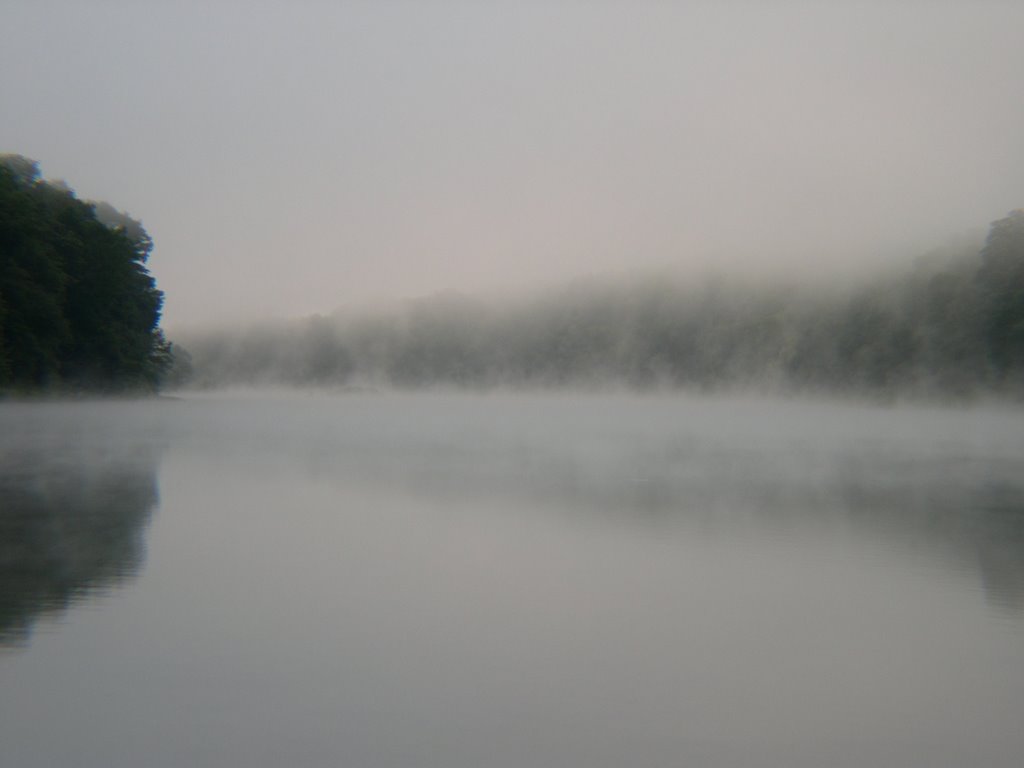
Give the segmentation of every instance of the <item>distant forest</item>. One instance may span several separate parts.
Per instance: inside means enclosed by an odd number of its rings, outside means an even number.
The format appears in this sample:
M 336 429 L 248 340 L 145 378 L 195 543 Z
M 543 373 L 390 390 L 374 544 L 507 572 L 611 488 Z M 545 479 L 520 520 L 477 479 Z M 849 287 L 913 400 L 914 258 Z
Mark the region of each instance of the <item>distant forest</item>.
M 155 389 L 171 362 L 172 351 L 158 327 L 162 296 L 144 265 L 154 244 L 140 223 L 106 203 L 83 203 L 65 184 L 42 181 L 37 163 L 19 155 L 0 155 L 0 393 L 36 393 L 117 392 Z
M 232 386 L 308 386 L 351 389 L 449 387 L 474 389 L 576 387 L 711 391 L 728 390 L 837 394 L 885 399 L 904 396 L 964 399 L 992 394 L 1015 399 L 1024 398 L 1024 210 L 993 223 L 985 243 L 945 248 L 918 259 L 904 270 L 853 286 L 749 285 L 723 279 L 695 285 L 660 276 L 621 281 L 580 283 L 529 300 L 498 305 L 454 295 L 425 298 L 388 313 L 352 315 L 343 313 L 237 331 L 197 334 L 182 340 L 191 355 L 180 357 L 176 379 L 201 388 Z

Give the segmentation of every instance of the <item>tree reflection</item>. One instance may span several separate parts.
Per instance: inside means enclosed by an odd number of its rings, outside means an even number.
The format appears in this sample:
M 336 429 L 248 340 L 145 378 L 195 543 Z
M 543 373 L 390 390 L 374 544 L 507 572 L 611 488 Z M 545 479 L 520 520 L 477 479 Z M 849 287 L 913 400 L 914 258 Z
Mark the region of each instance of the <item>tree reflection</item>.
M 137 576 L 145 557 L 144 532 L 158 498 L 156 475 L 158 456 L 153 449 L 123 451 L 117 456 L 93 446 L 42 445 L 35 439 L 31 445 L 0 445 L 0 645 L 26 645 L 35 622 L 42 616 L 57 613 Z
M 901 546 L 908 553 L 925 552 L 975 579 L 988 602 L 1002 609 L 1024 612 L 1024 459 L 936 453 L 909 449 L 892 451 L 822 442 L 801 449 L 752 445 L 746 448 L 684 440 L 673 444 L 622 441 L 599 450 L 588 444 L 523 444 L 454 439 L 417 441 L 409 436 L 400 444 L 362 439 L 358 444 L 320 445 L 307 456 L 308 469 L 319 479 L 351 485 L 363 483 L 399 489 L 415 498 L 445 505 L 504 503 L 510 509 L 542 509 L 587 525 L 600 522 L 670 531 L 674 529 L 721 533 L 840 529 Z

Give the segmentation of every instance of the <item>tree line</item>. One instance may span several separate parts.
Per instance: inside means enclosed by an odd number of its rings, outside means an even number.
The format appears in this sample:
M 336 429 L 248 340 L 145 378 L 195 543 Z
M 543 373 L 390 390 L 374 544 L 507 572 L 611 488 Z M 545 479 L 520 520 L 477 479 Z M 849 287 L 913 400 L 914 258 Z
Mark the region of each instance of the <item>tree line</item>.
M 7 393 L 154 390 L 172 359 L 172 350 L 158 326 L 163 296 L 145 265 L 154 244 L 140 222 L 104 203 L 92 204 L 79 200 L 65 184 L 42 181 L 37 163 L 19 155 L 0 155 L 0 394 Z
M 753 390 L 816 392 L 884 398 L 903 395 L 966 398 L 992 393 L 1018 398 L 1024 395 L 1024 211 L 1015 211 L 992 225 L 986 242 L 940 249 L 902 271 L 854 286 L 748 285 L 720 278 L 696 286 L 661 276 L 621 281 L 580 283 L 527 300 L 498 306 L 463 296 L 443 295 L 412 301 L 399 310 L 374 314 L 320 316 L 233 332 L 204 333 L 183 340 L 192 355 L 178 371 L 198 387 L 281 385 L 354 388 L 455 386 L 468 388 L 625 387 L 638 389 Z

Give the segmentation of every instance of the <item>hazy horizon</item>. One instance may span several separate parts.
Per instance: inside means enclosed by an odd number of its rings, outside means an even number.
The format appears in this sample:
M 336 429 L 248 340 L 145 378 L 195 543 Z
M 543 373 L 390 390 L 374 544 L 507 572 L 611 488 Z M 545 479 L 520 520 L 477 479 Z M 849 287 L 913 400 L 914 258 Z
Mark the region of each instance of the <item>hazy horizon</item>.
M 659 270 L 686 275 L 715 271 L 753 276 L 850 276 L 906 260 L 967 231 L 984 232 L 989 222 L 1024 204 L 1024 101 L 1017 97 L 1024 54 L 1018 40 L 1024 7 L 1004 2 L 772 4 L 438 3 L 177 4 L 16 2 L 4 8 L 9 31 L 0 55 L 0 150 L 38 159 L 45 178 L 66 180 L 82 199 L 104 200 L 142 220 L 157 244 L 149 265 L 166 297 L 164 326 L 170 329 L 308 315 L 448 291 L 479 295 L 527 291 L 588 276 Z

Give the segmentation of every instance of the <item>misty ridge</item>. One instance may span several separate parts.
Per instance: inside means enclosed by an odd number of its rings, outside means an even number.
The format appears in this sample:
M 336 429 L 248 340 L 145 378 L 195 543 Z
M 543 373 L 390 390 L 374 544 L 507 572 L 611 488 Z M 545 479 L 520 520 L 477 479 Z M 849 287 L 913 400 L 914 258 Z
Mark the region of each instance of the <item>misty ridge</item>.
M 987 238 L 961 238 L 872 279 L 848 284 L 802 281 L 799 275 L 772 283 L 723 276 L 689 281 L 668 273 L 639 274 L 615 279 L 591 278 L 516 300 L 489 301 L 459 294 L 441 294 L 409 301 L 396 309 L 374 312 L 345 312 L 226 330 L 184 333 L 174 339 L 178 355 L 169 384 L 204 389 L 226 387 L 309 387 L 359 390 L 392 388 L 537 389 L 560 388 L 820 394 L 889 399 L 893 397 L 967 399 L 991 395 L 1019 399 L 1024 393 L 1024 211 L 1018 210 L 993 223 Z

